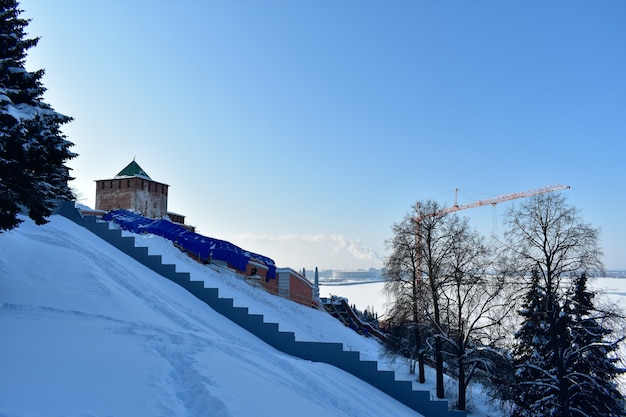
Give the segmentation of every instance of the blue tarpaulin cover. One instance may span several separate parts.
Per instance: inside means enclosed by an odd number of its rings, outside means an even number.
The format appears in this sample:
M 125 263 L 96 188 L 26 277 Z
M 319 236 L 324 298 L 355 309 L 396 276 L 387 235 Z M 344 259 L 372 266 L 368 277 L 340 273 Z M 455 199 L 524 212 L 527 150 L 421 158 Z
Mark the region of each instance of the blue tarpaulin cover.
M 267 279 L 276 278 L 276 267 L 274 261 L 267 257 L 244 250 L 229 242 L 203 236 L 164 219 L 150 219 L 123 209 L 108 212 L 103 216 L 103 220 L 114 222 L 123 229 L 137 234 L 148 233 L 163 237 L 180 246 L 185 250 L 203 260 L 210 261 L 211 259 L 224 261 L 241 271 L 245 271 L 248 263 L 251 258 L 268 266 Z

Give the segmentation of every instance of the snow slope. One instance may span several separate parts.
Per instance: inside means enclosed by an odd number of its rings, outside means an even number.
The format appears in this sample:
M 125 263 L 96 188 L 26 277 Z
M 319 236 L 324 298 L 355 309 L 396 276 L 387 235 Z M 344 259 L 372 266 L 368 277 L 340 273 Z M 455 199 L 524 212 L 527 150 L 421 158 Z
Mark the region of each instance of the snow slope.
M 360 380 L 329 365 L 301 360 L 277 351 L 220 315 L 178 286 L 133 260 L 83 228 L 60 216 L 52 216 L 48 225 L 36 226 L 28 219 L 17 229 L 0 235 L 0 332 L 4 339 L 0 346 L 0 417 L 73 416 L 169 416 L 317 416 L 417 416 L 414 411 Z M 267 321 L 279 322 L 281 330 L 294 331 L 297 340 L 343 342 L 346 349 L 360 351 L 363 359 L 380 359 L 380 347 L 374 339 L 366 339 L 347 329 L 328 314 L 278 298 L 248 284 L 228 271 L 195 263 L 162 239 L 154 236 L 138 236 L 138 244 L 164 256 L 164 263 L 177 263 L 179 271 L 190 272 L 193 279 L 204 280 L 219 288 L 221 297 L 234 297 L 235 305 L 248 306 L 251 313 L 262 313 Z M 496 415 L 477 397 L 477 416 Z M 397 373 L 397 379 L 410 378 Z

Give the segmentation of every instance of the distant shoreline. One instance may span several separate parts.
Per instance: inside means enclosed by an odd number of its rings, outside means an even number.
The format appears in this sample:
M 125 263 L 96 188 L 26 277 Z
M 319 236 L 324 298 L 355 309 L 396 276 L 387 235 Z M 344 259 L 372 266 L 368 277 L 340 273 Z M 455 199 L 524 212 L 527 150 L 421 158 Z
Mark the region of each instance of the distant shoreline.
M 363 280 L 341 281 L 340 280 L 334 281 L 321 281 L 320 279 L 319 285 L 322 286 L 339 286 L 358 285 L 363 284 L 378 283 L 385 282 L 385 280 L 383 279 L 373 279 L 369 280 Z

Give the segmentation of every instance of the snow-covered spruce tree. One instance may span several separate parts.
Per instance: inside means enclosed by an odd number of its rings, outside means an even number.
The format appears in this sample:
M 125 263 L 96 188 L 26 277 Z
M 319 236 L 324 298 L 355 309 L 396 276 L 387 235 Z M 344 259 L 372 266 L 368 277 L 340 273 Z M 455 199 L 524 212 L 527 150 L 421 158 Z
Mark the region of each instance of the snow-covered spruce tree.
M 621 371 L 611 366 L 612 356 L 616 351 L 616 342 L 605 341 L 612 333 L 609 320 L 601 323 L 602 332 L 595 325 L 602 316 L 596 314 L 586 287 L 586 279 L 578 278 L 587 271 L 601 268 L 597 230 L 582 222 L 576 209 L 568 206 L 561 194 L 536 196 L 518 209 L 512 209 L 508 215 L 509 228 L 506 235 L 510 259 L 518 260 L 513 270 L 520 271 L 522 278 L 530 273 L 532 278 L 521 311 L 522 325 L 516 335 L 516 345 L 513 352 L 516 370 L 510 398 L 516 403 L 514 416 L 537 416 L 566 417 L 589 416 L 624 416 L 623 407 L 603 407 L 597 400 L 604 402 L 607 397 L 615 394 L 618 405 L 622 396 L 614 389 L 613 380 Z M 595 338 L 590 336 L 590 332 L 595 332 Z
M 533 270 L 530 288 L 525 296 L 520 315 L 522 319 L 521 329 L 515 334 L 516 343 L 514 349 L 514 365 L 516 369 L 514 383 L 511 387 L 511 398 L 516 405 L 514 417 L 533 417 L 550 415 L 550 410 L 554 409 L 557 403 L 558 382 L 556 378 L 555 360 L 554 355 L 559 347 L 555 345 L 557 341 L 552 336 L 554 332 L 551 324 L 555 318 L 559 319 L 559 312 L 553 292 L 543 287 L 537 270 Z
M 618 311 L 601 311 L 594 305 L 593 300 L 595 293 L 587 288 L 587 277 L 584 272 L 574 282 L 571 301 L 566 305 L 566 313 L 571 315 L 571 343 L 565 351 L 564 360 L 567 372 L 567 377 L 571 382 L 569 390 L 570 405 L 573 411 L 571 415 L 600 416 L 626 416 L 626 403 L 616 384 L 617 377 L 625 372 L 618 364 L 618 344 L 626 337 L 616 338 L 610 324 L 617 318 Z
M 21 11 L 17 0 L 0 0 L 0 220 L 0 232 L 14 228 L 21 222 L 16 216 L 23 207 L 37 224 L 43 224 L 54 209 L 56 198 L 73 198 L 68 182 L 71 178 L 65 162 L 77 155 L 68 150 L 73 144 L 66 140 L 60 129 L 61 125 L 70 122 L 71 118 L 55 112 L 50 105 L 43 102 L 43 94 L 45 90 L 41 81 L 44 71 L 28 72 L 25 68 L 26 51 L 37 44 L 39 38 L 27 39 L 25 30 L 29 20 L 20 18 Z
M 552 291 L 543 288 L 535 270 L 530 290 L 526 295 L 524 307 L 520 314 L 524 318 L 522 326 L 515 336 L 518 342 L 514 352 L 516 371 L 513 389 L 513 399 L 517 405 L 514 416 L 580 416 L 617 417 L 626 416 L 624 398 L 617 388 L 616 378 L 625 371 L 617 366 L 618 359 L 617 354 L 618 344 L 621 340 L 613 337 L 613 331 L 601 322 L 609 323 L 618 317 L 614 311 L 598 311 L 591 302 L 595 294 L 588 290 L 586 274 L 581 274 L 559 302 Z

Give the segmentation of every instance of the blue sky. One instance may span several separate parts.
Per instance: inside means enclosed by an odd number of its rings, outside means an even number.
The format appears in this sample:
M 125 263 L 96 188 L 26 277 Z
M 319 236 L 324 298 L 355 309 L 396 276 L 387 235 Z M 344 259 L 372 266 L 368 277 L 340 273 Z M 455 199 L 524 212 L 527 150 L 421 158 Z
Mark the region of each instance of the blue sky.
M 451 206 L 457 186 L 461 203 L 559 183 L 573 187 L 564 193 L 588 223 L 600 229 L 606 268 L 626 268 L 624 208 L 626 204 L 624 165 L 626 122 L 626 4 L 622 1 L 526 1 L 522 2 L 348 1 L 136 1 L 22 0 L 23 17 L 31 18 L 29 35 L 42 37 L 38 46 L 30 50 L 27 65 L 30 70 L 45 68 L 46 101 L 58 111 L 76 119 L 63 130 L 80 156 L 70 163 L 85 205 L 95 205 L 95 180 L 111 178 L 134 158 L 154 180 L 170 184 L 169 209 L 182 214 L 203 234 L 222 239 L 273 258 L 280 267 L 338 269 L 381 267 L 392 224 L 401 220 L 417 200 L 433 199 Z M 505 210 L 513 203 L 461 211 L 485 235 L 502 233 Z

